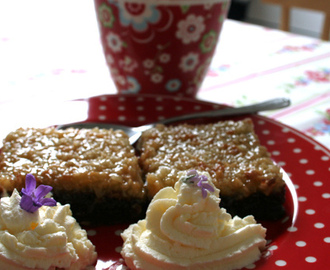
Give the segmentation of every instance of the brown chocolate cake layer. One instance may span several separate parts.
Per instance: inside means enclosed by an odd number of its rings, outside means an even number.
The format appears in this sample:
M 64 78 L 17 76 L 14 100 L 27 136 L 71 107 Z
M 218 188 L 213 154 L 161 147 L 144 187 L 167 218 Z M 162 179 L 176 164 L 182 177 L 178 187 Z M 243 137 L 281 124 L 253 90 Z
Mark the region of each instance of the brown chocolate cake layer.
M 54 198 L 63 204 L 70 203 L 74 216 L 79 222 L 93 224 L 110 224 L 135 221 L 144 215 L 146 204 L 146 194 L 144 184 L 141 177 L 141 171 L 134 149 L 129 143 L 127 135 L 123 132 L 103 129 L 77 129 L 57 130 L 53 128 L 40 129 L 36 128 L 21 128 L 9 134 L 4 140 L 0 155 L 0 186 L 10 193 L 16 188 L 19 192 L 24 185 L 26 174 L 30 173 L 34 175 L 38 184 L 52 185 Z
M 153 197 L 162 187 L 173 186 L 178 179 L 178 172 L 182 170 L 196 169 L 209 172 L 216 187 L 220 189 L 220 195 L 222 199 L 222 206 L 227 208 L 228 212 L 234 215 L 244 216 L 250 214 L 254 215 L 258 219 L 272 220 L 280 218 L 285 214 L 283 205 L 285 190 L 285 186 L 280 169 L 272 160 L 266 148 L 260 144 L 259 140 L 254 131 L 253 123 L 249 118 L 241 121 L 224 121 L 213 124 L 199 125 L 190 125 L 186 124 L 175 126 L 169 126 L 159 125 L 152 129 L 144 132 L 137 146 L 141 154 L 140 163 L 145 179 L 149 198 Z

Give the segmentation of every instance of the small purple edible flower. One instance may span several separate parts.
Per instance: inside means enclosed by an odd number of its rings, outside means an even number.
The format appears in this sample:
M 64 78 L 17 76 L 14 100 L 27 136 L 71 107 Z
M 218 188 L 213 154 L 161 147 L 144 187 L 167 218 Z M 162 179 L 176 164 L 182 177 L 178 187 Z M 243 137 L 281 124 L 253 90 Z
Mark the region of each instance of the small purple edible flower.
M 192 183 L 196 185 L 201 188 L 202 193 L 202 197 L 205 198 L 207 197 L 207 190 L 211 192 L 214 192 L 214 190 L 213 186 L 208 183 L 208 180 L 206 176 L 204 175 L 199 175 L 196 170 L 190 170 L 187 174 L 186 178 L 183 180 L 188 183 Z
M 20 203 L 20 207 L 26 211 L 32 213 L 39 209 L 40 207 L 44 205 L 49 206 L 56 206 L 56 201 L 52 198 L 43 198 L 52 190 L 52 186 L 43 185 L 39 185 L 36 189 L 36 181 L 35 177 L 31 174 L 27 174 L 26 176 L 25 183 L 25 188 L 22 188 L 21 193 L 22 193 L 22 197 Z

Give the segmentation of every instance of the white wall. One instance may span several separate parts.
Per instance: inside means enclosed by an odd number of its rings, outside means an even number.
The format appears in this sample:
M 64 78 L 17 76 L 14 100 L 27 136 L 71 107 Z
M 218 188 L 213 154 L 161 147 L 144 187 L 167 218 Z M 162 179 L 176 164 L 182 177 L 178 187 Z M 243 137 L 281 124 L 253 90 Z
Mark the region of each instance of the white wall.
M 324 19 L 324 15 L 320 12 L 309 11 L 309 10 L 295 8 L 292 10 L 291 17 L 291 32 L 305 35 L 315 37 L 320 37 L 322 25 Z M 265 4 L 260 0 L 251 0 L 247 15 L 247 21 L 253 23 L 262 25 L 274 28 L 278 28 L 279 23 L 280 19 L 280 9 L 278 5 Z

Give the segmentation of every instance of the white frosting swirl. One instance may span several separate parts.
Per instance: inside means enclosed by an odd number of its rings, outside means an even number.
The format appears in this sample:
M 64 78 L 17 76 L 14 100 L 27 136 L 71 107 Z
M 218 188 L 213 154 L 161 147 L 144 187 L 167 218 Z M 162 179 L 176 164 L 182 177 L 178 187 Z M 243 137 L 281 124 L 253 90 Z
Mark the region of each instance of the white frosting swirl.
M 176 183 L 174 189 L 170 187 L 163 188 L 155 195 L 148 208 L 146 218 L 132 225 L 122 233 L 124 244 L 121 253 L 129 267 L 133 269 L 155 270 L 160 269 L 227 269 L 238 269 L 248 265 L 259 259 L 262 250 L 266 243 L 265 239 L 266 229 L 256 222 L 253 216 L 248 216 L 242 219 L 238 217 L 231 218 L 225 209 L 219 207 L 219 191 L 212 183 L 208 174 L 203 174 L 208 177 L 208 183 L 213 186 L 215 191 L 203 198 L 200 188 L 193 184 L 184 182 L 180 180 Z
M 69 205 L 62 205 L 58 203 L 53 207 L 43 206 L 33 213 L 28 213 L 19 206 L 21 198 L 18 192 L 15 189 L 11 197 L 2 198 L 0 202 L 0 269 L 74 269 L 76 270 L 85 269 L 96 261 L 96 255 L 95 248 L 87 237 L 86 231 L 82 229 L 73 217 Z

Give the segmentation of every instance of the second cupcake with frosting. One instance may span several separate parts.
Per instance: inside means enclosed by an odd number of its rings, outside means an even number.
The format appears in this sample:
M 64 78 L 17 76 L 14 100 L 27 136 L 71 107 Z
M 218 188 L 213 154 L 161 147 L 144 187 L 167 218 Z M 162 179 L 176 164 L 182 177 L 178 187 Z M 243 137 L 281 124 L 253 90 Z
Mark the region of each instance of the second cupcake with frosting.
M 121 253 L 127 265 L 132 269 L 156 270 L 161 269 L 238 269 L 248 265 L 259 259 L 266 244 L 265 235 L 267 230 L 257 223 L 252 215 L 242 219 L 238 217 L 233 218 L 224 209 L 219 207 L 220 200 L 219 191 L 213 184 L 208 174 L 193 170 L 181 173 L 180 180 L 176 183 L 174 188 L 170 187 L 163 188 L 154 197 L 149 206 L 145 219 L 129 226 L 122 234 L 124 244 Z

